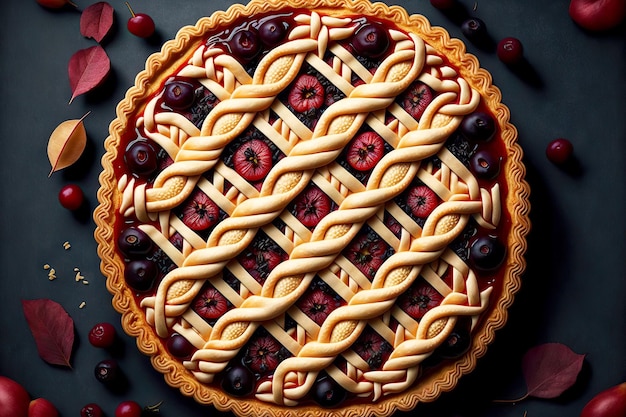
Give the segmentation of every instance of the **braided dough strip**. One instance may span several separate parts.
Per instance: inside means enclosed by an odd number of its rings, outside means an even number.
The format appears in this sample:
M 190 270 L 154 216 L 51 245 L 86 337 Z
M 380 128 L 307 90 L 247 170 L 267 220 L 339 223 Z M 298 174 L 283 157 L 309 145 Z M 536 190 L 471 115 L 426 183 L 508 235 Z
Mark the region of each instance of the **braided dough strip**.
M 433 125 L 441 124 L 441 109 L 458 99 L 455 93 L 445 93 L 435 100 L 425 115 L 421 130 L 411 132 L 400 140 L 398 148 L 385 156 L 374 170 L 365 191 L 347 196 L 342 202 L 338 210 L 327 215 L 314 230 L 310 241 L 297 246 L 290 254 L 290 259 L 277 266 L 266 280 L 261 295 L 247 298 L 239 308 L 228 312 L 218 320 L 204 349 L 197 352 L 192 359 L 200 361 L 199 368 L 206 372 L 219 372 L 226 364 L 222 362 L 223 358 L 232 358 L 245 343 L 252 332 L 260 322 L 274 318 L 281 314 L 302 295 L 317 272 L 328 267 L 354 237 L 366 221 L 377 213 L 380 207 L 403 191 L 413 181 L 422 159 L 436 153 L 452 132 L 457 128 L 462 116 L 443 118 L 449 123 L 441 127 L 429 128 Z M 459 81 L 461 85 L 461 101 L 469 114 L 477 105 L 478 97 L 463 81 Z M 453 109 L 446 112 L 456 114 L 458 105 L 452 103 Z M 233 351 L 227 356 L 223 353 L 229 349 Z
M 192 281 L 210 278 L 220 272 L 228 262 L 246 248 L 252 242 L 257 229 L 273 221 L 298 194 L 306 187 L 316 169 L 327 165 L 336 159 L 358 130 L 371 112 L 384 109 L 413 82 L 421 70 L 424 59 L 424 42 L 416 38 L 412 50 L 396 50 L 380 65 L 372 78 L 372 83 L 358 86 L 344 99 L 332 104 L 322 116 L 316 126 L 311 140 L 297 143 L 287 157 L 278 162 L 267 175 L 258 198 L 251 198 L 240 203 L 231 214 L 214 229 L 208 239 L 206 248 L 192 253 L 181 267 L 168 274 L 161 282 L 154 301 L 155 315 L 155 327 L 159 335 L 166 335 L 168 331 L 166 320 L 166 303 L 173 305 L 190 302 L 196 294 L 188 290 L 199 288 Z

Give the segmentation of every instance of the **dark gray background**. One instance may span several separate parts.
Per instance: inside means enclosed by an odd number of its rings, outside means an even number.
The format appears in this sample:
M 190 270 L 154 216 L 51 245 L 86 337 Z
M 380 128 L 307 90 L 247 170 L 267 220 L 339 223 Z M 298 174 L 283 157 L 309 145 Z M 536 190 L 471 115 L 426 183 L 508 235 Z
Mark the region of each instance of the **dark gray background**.
M 624 26 L 607 34 L 590 34 L 577 27 L 568 16 L 569 0 L 462 0 L 470 14 L 484 19 L 494 40 L 513 35 L 522 40 L 529 65 L 524 72 L 514 71 L 498 61 L 494 53 L 468 43 L 468 50 L 478 56 L 482 66 L 491 72 L 517 127 L 532 190 L 532 232 L 529 238 L 528 269 L 508 322 L 474 373 L 463 378 L 454 393 L 443 395 L 437 404 L 418 406 L 418 415 L 505 417 L 548 417 L 576 416 L 594 393 L 626 380 L 626 298 L 625 199 L 626 118 L 626 46 Z M 118 402 L 129 398 L 146 405 L 164 401 L 160 411 L 164 417 L 192 417 L 219 414 L 211 407 L 200 406 L 171 388 L 136 349 L 133 339 L 122 335 L 124 349 L 117 355 L 131 383 L 125 394 L 110 393 L 93 377 L 94 364 L 110 355 L 89 345 L 86 335 L 93 324 L 107 320 L 121 329 L 99 268 L 90 212 L 95 206 L 103 143 L 118 104 L 149 56 L 182 27 L 231 3 L 221 0 L 132 0 L 134 10 L 152 15 L 159 31 L 156 39 L 144 40 L 130 35 L 125 28 L 129 13 L 122 0 L 114 0 L 116 27 L 103 44 L 113 64 L 110 76 L 102 87 L 67 104 L 71 96 L 66 67 L 71 54 L 96 43 L 79 35 L 79 12 L 68 8 L 55 13 L 41 7 L 33 0 L 11 0 L 0 5 L 0 141 L 2 148 L 0 167 L 0 341 L 0 373 L 22 382 L 33 397 L 44 396 L 57 405 L 63 417 L 75 417 L 84 404 L 97 401 L 111 417 Z M 557 400 L 528 399 L 518 404 L 494 404 L 491 400 L 518 397 L 526 391 L 520 367 L 521 356 L 531 347 L 546 342 L 561 342 L 587 357 L 578 384 Z M 50 366 L 39 358 L 19 300 L 43 297 L 60 302 L 74 319 L 77 338 L 72 370 Z M 88 134 L 88 149 L 75 167 L 51 175 L 45 148 L 50 134 L 61 121 L 80 117 L 91 110 L 85 122 Z M 580 167 L 569 172 L 553 165 L 544 157 L 547 143 L 558 136 L 572 140 Z M 60 187 L 73 181 L 85 189 L 90 206 L 86 213 L 74 215 L 61 207 L 56 199 Z M 427 0 L 399 1 L 410 13 L 425 13 L 434 25 L 444 26 L 452 35 L 463 39 L 457 22 L 434 9 Z M 58 279 L 50 283 L 43 265 L 47 263 L 57 270 Z M 80 268 L 90 285 L 74 282 L 74 267 Z M 94 1 L 76 0 L 83 9 Z M 73 246 L 67 252 L 62 245 L 66 240 Z M 77 308 L 85 300 L 85 309 Z

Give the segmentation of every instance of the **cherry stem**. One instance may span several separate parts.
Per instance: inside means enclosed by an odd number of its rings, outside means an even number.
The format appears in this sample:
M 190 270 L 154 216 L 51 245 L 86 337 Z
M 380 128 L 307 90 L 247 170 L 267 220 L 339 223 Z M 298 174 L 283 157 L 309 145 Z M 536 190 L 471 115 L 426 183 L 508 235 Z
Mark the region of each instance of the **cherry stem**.
M 512 403 L 514 404 L 522 401 L 529 397 L 529 394 L 527 393 L 522 396 L 522 397 L 515 399 L 507 399 L 497 400 L 493 400 L 494 403 Z
M 130 2 L 125 2 L 125 3 L 129 10 L 133 18 L 134 17 L 136 16 L 134 12 L 129 3 Z
M 70 0 L 66 0 L 66 3 L 75 8 L 78 8 L 78 5 Z

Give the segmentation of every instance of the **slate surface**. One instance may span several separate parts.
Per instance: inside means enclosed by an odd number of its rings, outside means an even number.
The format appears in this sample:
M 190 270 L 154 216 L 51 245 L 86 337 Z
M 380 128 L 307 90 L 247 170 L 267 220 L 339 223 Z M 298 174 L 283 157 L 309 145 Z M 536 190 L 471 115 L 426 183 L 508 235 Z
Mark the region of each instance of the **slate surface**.
M 495 40 L 512 35 L 522 40 L 530 71 L 519 73 L 500 63 L 493 52 L 467 43 L 468 51 L 478 56 L 482 66 L 491 72 L 518 129 L 532 191 L 532 232 L 529 238 L 528 269 L 508 322 L 474 373 L 462 379 L 457 389 L 433 404 L 420 405 L 414 415 L 505 417 L 547 417 L 576 416 L 594 393 L 626 380 L 626 242 L 625 213 L 626 104 L 626 28 L 602 34 L 589 34 L 570 20 L 567 0 L 463 0 L 469 14 L 483 19 Z M 95 226 L 88 212 L 75 216 L 58 205 L 57 194 L 62 186 L 73 181 L 85 189 L 91 210 L 95 207 L 103 143 L 116 107 L 151 53 L 155 52 L 184 25 L 193 24 L 202 16 L 228 7 L 230 1 L 187 0 L 183 2 L 159 0 L 133 0 L 133 9 L 153 16 L 159 33 L 150 42 L 130 35 L 125 26 L 129 14 L 123 2 L 114 0 L 116 27 L 104 45 L 114 67 L 106 84 L 95 93 L 81 96 L 68 106 L 71 93 L 67 76 L 67 61 L 75 51 L 95 45 L 95 41 L 81 37 L 77 10 L 48 11 L 31 0 L 14 1 L 0 5 L 0 143 L 3 151 L 0 166 L 0 272 L 0 373 L 22 382 L 34 397 L 45 396 L 57 405 L 63 417 L 78 416 L 82 405 L 97 401 L 111 417 L 118 402 L 129 398 L 146 405 L 164 401 L 161 408 L 163 417 L 220 416 L 213 408 L 198 405 L 169 387 L 125 334 L 119 359 L 131 383 L 125 394 L 110 393 L 93 378 L 93 365 L 110 355 L 89 345 L 86 334 L 95 322 L 110 321 L 120 329 L 119 316 L 111 307 L 92 236 Z M 520 368 L 521 356 L 531 347 L 544 342 L 561 342 L 588 356 L 578 384 L 558 400 L 529 399 L 516 405 L 492 403 L 494 399 L 516 398 L 526 391 Z M 22 312 L 20 300 L 46 297 L 61 303 L 75 320 L 77 340 L 72 370 L 48 366 L 39 357 Z M 48 177 L 47 140 L 56 125 L 67 119 L 79 118 L 87 112 L 88 148 L 77 165 Z M 558 136 L 573 141 L 580 169 L 569 173 L 551 164 L 544 155 L 547 143 Z M 411 13 L 425 13 L 434 25 L 446 27 L 453 37 L 463 38 L 457 22 L 434 9 L 427 0 L 397 1 Z M 59 278 L 49 283 L 43 264 L 54 266 Z M 89 286 L 74 282 L 75 266 L 89 281 Z M 92 2 L 76 0 L 82 9 Z M 70 251 L 63 248 L 64 241 L 72 243 Z

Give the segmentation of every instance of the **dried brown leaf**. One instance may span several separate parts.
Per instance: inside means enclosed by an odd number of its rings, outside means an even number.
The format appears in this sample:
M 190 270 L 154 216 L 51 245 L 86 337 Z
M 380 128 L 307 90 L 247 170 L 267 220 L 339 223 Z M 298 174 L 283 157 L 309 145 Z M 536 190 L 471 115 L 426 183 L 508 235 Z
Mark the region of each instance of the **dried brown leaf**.
M 51 169 L 49 176 L 53 173 L 74 164 L 80 157 L 85 149 L 87 136 L 83 121 L 90 113 L 86 113 L 82 118 L 69 120 L 63 122 L 56 127 L 49 138 L 47 150 L 48 156 L 51 165 Z

